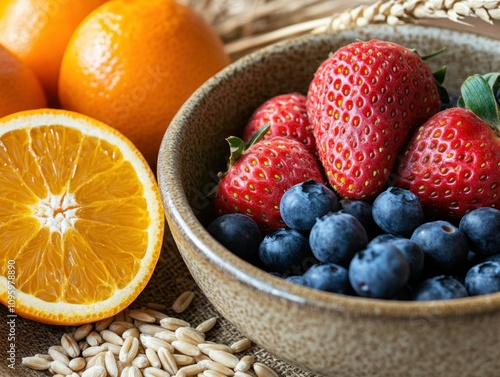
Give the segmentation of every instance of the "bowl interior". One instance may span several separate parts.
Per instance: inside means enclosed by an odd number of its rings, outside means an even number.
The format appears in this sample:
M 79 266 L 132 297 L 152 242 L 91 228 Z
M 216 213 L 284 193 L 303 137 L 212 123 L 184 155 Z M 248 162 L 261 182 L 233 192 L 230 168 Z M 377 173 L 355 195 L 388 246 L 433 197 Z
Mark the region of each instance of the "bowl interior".
M 458 93 L 460 85 L 470 74 L 491 72 L 500 70 L 499 41 L 469 33 L 437 28 L 410 25 L 396 26 L 373 26 L 331 34 L 311 35 L 276 44 L 240 59 L 208 81 L 188 100 L 171 123 L 164 137 L 160 151 L 158 165 L 158 179 L 170 225 L 182 230 L 182 238 L 188 238 L 204 255 L 229 273 L 251 285 L 268 293 L 298 301 L 306 301 L 316 305 L 336 306 L 353 304 L 357 309 L 392 314 L 405 313 L 428 304 L 405 304 L 353 298 L 340 298 L 336 295 L 315 292 L 281 281 L 237 258 L 210 237 L 203 227 L 212 219 L 210 195 L 217 183 L 217 172 L 224 170 L 228 149 L 225 138 L 231 135 L 241 135 L 243 127 L 256 107 L 272 96 L 289 92 L 299 92 L 305 94 L 316 69 L 327 56 L 341 46 L 357 40 L 382 39 L 396 42 L 416 50 L 423 55 L 445 48 L 443 52 L 427 62 L 434 71 L 444 65 L 448 67 L 445 85 L 451 92 Z M 444 307 L 442 312 L 455 313 L 460 305 L 463 314 L 500 309 L 500 294 L 491 295 L 491 299 L 473 298 L 433 304 Z

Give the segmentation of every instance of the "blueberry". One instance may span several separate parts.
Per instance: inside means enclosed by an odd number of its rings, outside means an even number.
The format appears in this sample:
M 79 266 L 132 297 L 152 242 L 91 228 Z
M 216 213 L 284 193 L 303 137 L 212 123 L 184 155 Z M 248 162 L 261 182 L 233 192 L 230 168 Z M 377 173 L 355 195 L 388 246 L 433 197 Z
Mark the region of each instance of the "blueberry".
M 442 102 L 441 105 L 441 111 L 449 108 L 456 107 L 457 107 L 457 103 L 459 96 L 453 93 L 448 93 L 449 100 L 447 101 L 449 102 Z
M 401 252 L 408 261 L 410 268 L 410 276 L 409 281 L 412 283 L 416 282 L 419 279 L 423 272 L 424 266 L 424 254 L 421 248 L 418 244 L 411 240 L 406 238 L 399 238 L 394 240 L 390 241 L 392 245 L 396 246 Z
M 391 234 L 384 233 L 386 234 L 381 234 L 377 236 L 371 240 L 370 241 L 367 246 L 369 246 L 378 243 L 384 243 L 390 241 L 392 241 L 396 239 L 401 238 L 400 236 L 396 236 Z
M 309 237 L 310 246 L 313 254 L 320 262 L 327 263 L 334 263 L 343 265 L 347 265 L 357 251 L 364 249 L 368 241 L 367 233 L 359 221 L 353 215 L 339 212 L 334 213 L 330 213 L 318 219 L 311 230 Z
M 339 265 L 331 263 L 323 264 L 320 263 L 312 266 L 303 274 L 304 281 L 304 285 L 308 287 L 320 290 L 342 294 L 350 294 L 352 290 L 349 283 L 348 272 L 345 268 Z
M 500 263 L 498 262 L 486 261 L 471 268 L 468 272 L 465 279 L 465 286 L 470 296 L 500 292 Z
M 252 261 L 258 257 L 258 249 L 263 236 L 256 222 L 249 216 L 237 213 L 226 214 L 216 218 L 208 225 L 207 230 L 215 239 L 228 249 L 241 258 L 248 261 Z
M 378 195 L 373 203 L 373 217 L 375 222 L 384 232 L 405 237 L 409 237 L 415 229 L 423 223 L 424 218 L 424 214 L 421 203 L 418 197 L 410 191 L 395 187 L 390 187 Z
M 410 284 L 407 284 L 397 292 L 392 298 L 393 300 L 404 301 L 409 301 L 413 300 L 413 296 L 414 292 Z
M 414 231 L 410 239 L 418 244 L 424 253 L 426 262 L 426 265 L 443 272 L 452 272 L 461 266 L 466 263 L 468 252 L 468 244 L 465 234 L 449 222 L 441 220 L 437 220 L 423 224 Z
M 478 254 L 486 256 L 490 256 L 500 253 L 500 210 L 490 207 L 482 207 L 474 210 L 463 216 L 459 224 L 459 229 L 466 234 L 471 249 Z
M 373 219 L 372 212 L 372 205 L 365 201 L 360 200 L 342 199 L 339 203 L 341 212 L 350 214 L 357 218 L 361 223 L 367 232 L 369 236 L 373 236 L 380 233 L 380 230 L 376 224 Z
M 352 260 L 349 267 L 349 276 L 350 282 L 354 290 L 358 295 L 363 297 L 382 298 L 389 299 L 396 295 L 408 282 L 410 274 L 410 267 L 408 262 L 401 252 L 394 246 L 390 243 L 375 244 L 357 253 Z
M 424 267 L 424 254 L 422 250 L 419 245 L 409 239 L 398 236 L 395 236 L 391 234 L 381 234 L 373 239 L 368 243 L 368 247 L 375 244 L 380 243 L 384 243 L 388 242 L 397 247 L 405 257 L 408 261 L 410 266 L 410 282 L 414 284 L 422 274 Z
M 310 250 L 307 237 L 295 230 L 287 228 L 283 228 L 274 231 L 265 236 L 259 247 L 259 253 L 260 259 L 267 270 L 281 273 L 286 276 L 296 269 L 300 267 L 305 259 L 310 255 Z
M 303 275 L 291 275 L 284 278 L 285 280 L 291 282 L 295 284 L 301 285 L 305 285 L 305 280 Z
M 497 91 L 496 96 L 497 101 L 500 105 L 500 87 Z
M 496 262 L 500 263 L 500 254 L 496 254 L 496 255 L 491 256 L 486 259 L 486 261 L 489 261 Z
M 309 232 L 316 221 L 316 219 L 330 212 L 334 212 L 338 210 L 338 200 L 334 192 L 323 184 L 311 180 L 293 186 L 284 193 L 280 202 L 280 213 L 283 220 L 287 226 L 298 231 L 305 232 Z
M 414 292 L 413 299 L 417 301 L 440 300 L 452 299 L 466 297 L 468 296 L 467 290 L 459 281 L 450 276 L 441 275 L 439 276 L 433 277 L 423 281 L 422 283 L 418 285 Z

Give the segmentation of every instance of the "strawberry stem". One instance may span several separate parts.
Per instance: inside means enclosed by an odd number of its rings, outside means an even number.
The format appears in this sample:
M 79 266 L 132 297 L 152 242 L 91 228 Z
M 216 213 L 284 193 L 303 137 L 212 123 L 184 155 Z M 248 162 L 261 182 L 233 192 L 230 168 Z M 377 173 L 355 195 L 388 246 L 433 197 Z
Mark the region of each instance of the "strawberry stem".
M 496 91 L 500 85 L 500 73 L 491 73 L 484 76 L 478 75 L 469 76 L 462 85 L 461 90 L 462 97 L 457 104 L 461 107 L 468 108 L 484 121 L 500 136 L 500 108 L 495 96 Z

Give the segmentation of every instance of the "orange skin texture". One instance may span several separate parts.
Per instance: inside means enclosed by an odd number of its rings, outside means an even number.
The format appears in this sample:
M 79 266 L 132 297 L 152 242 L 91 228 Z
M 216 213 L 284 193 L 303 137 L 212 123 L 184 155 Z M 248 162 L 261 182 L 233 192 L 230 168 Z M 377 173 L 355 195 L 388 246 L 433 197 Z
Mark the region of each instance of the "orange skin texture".
M 0 118 L 19 111 L 46 107 L 47 103 L 45 95 L 41 85 L 37 78 L 30 68 L 25 64 L 0 45 Z
M 181 106 L 201 84 L 228 64 L 230 60 L 219 37 L 204 19 L 187 7 L 169 0 L 131 1 L 118 0 L 109 2 L 90 15 L 78 28 L 69 44 L 62 63 L 59 87 L 59 93 L 62 107 L 94 117 L 118 129 L 136 145 L 154 169 L 160 144 L 171 120 Z
M 107 0 L 25 0 L 1 0 L 0 5 L 0 42 L 29 66 L 39 79 L 51 104 L 57 105 L 57 86 L 60 64 L 67 44 L 72 34 L 82 20 L 93 10 L 107 1 Z

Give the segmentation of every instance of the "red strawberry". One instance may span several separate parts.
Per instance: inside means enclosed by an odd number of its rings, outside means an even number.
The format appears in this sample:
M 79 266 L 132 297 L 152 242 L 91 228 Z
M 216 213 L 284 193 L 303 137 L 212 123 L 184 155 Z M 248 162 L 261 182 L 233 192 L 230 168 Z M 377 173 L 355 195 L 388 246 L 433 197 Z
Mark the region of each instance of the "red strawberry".
M 463 99 L 466 105 L 472 109 L 456 108 L 447 109 L 435 115 L 419 128 L 408 145 L 396 168 L 395 185 L 408 188 L 418 196 L 427 212 L 445 218 L 458 219 L 468 212 L 479 207 L 491 206 L 500 207 L 500 113 L 492 91 L 485 80 L 478 76 L 473 76 L 467 80 L 462 88 Z
M 215 212 L 217 216 L 228 213 L 240 212 L 251 216 L 265 233 L 285 226 L 281 218 L 279 210 L 279 204 L 282 196 L 287 189 L 296 184 L 309 180 L 324 182 L 321 168 L 314 155 L 308 151 L 304 145 L 295 140 L 278 136 L 271 139 L 258 141 L 245 150 L 243 141 L 234 137 L 227 139 L 233 151 L 229 169 L 219 182 L 214 203 Z
M 253 114 L 243 133 L 243 141 L 248 142 L 255 133 L 265 125 L 269 123 L 271 127 L 262 139 L 269 139 L 275 136 L 282 136 L 295 139 L 301 142 L 314 154 L 316 149 L 312 128 L 307 115 L 306 98 L 304 95 L 297 93 L 290 93 L 276 96 L 263 103 Z
M 408 49 L 394 43 L 376 40 L 353 43 L 338 50 L 320 65 L 308 91 L 308 113 L 317 145 L 318 154 L 332 186 L 341 196 L 356 199 L 369 199 L 375 197 L 384 187 L 400 151 L 415 128 L 421 124 L 440 109 L 440 100 L 437 84 L 430 69 L 420 56 Z

